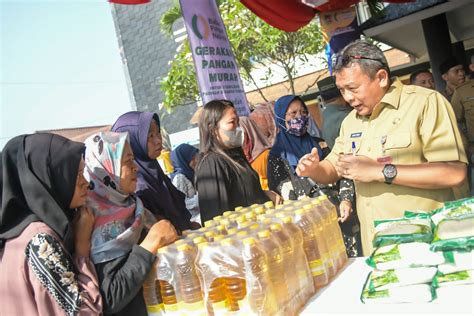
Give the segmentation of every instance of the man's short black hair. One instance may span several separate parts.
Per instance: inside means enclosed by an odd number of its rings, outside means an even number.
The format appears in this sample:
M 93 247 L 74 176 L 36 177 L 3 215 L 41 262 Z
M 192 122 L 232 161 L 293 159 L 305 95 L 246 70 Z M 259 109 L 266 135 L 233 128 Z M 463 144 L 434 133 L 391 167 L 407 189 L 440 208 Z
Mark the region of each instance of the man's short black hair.
M 462 63 L 457 60 L 454 56 L 450 56 L 440 64 L 439 69 L 440 73 L 443 74 L 447 73 L 451 68 L 460 65 L 462 65 Z
M 422 69 L 424 70 L 419 70 L 414 72 L 411 74 L 409 79 L 411 84 L 414 84 L 416 80 L 416 78 L 419 74 L 423 73 L 427 73 L 431 74 L 431 72 L 427 69 Z

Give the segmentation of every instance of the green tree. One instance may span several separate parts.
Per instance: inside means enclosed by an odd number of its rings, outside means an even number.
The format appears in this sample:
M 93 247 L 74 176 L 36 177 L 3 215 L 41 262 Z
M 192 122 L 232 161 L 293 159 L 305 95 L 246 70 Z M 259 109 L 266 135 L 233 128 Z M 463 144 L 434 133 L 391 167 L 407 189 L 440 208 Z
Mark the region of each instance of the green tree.
M 276 65 L 283 70 L 288 81 L 290 91 L 295 94 L 294 80 L 297 73 L 296 65 L 298 61 L 309 63 L 308 56 L 320 52 L 324 46 L 318 22 L 313 21 L 298 31 L 289 33 L 277 29 L 267 24 L 244 6 L 237 0 L 218 1 L 219 8 L 239 68 L 242 79 L 254 85 L 265 101 L 266 99 L 252 74 L 252 70 L 259 66 L 268 69 L 265 79 L 269 80 L 274 76 L 269 65 Z M 200 97 L 191 53 L 188 41 L 186 40 L 179 48 L 176 56 L 171 62 L 171 68 L 167 75 L 161 82 L 161 88 L 165 95 L 164 104 L 168 110 L 176 106 L 194 101 Z M 172 26 L 181 16 L 181 11 L 178 2 L 176 5 L 166 12 L 162 17 L 160 22 L 162 31 L 172 36 Z M 310 84 L 307 90 L 314 84 Z

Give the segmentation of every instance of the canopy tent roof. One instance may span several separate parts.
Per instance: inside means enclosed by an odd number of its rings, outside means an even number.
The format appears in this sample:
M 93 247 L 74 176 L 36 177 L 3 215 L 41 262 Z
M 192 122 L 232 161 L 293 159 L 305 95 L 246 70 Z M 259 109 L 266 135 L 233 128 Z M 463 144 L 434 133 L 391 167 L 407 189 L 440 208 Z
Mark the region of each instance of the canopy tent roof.
M 447 18 L 452 43 L 462 41 L 466 50 L 474 47 L 474 4 L 472 0 L 457 0 L 453 1 L 441 0 L 426 0 L 413 3 L 388 5 L 385 9 L 385 14 L 379 17 L 373 17 L 359 26 L 365 35 L 411 54 L 421 60 L 428 60 L 427 49 L 422 27 L 421 20 L 440 14 L 445 13 Z
M 317 12 L 322 12 L 338 10 L 346 8 L 358 3 L 360 0 L 240 0 L 246 7 L 267 23 L 278 29 L 288 32 L 294 32 L 308 24 L 315 16 Z M 148 3 L 153 0 L 109 0 L 110 3 L 131 5 Z M 383 0 L 383 2 L 398 3 L 412 2 L 415 0 Z M 382 2 L 382 0 L 366 0 L 372 3 Z

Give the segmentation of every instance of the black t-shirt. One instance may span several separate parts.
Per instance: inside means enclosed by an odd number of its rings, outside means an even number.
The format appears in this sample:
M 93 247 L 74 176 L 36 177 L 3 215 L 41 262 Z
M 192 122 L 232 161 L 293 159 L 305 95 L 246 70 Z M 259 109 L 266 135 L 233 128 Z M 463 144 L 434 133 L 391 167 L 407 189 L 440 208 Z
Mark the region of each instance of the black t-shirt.
M 198 192 L 199 204 L 202 223 L 215 217 L 226 211 L 233 211 L 236 207 L 241 206 L 245 207 L 256 203 L 260 204 L 269 200 L 261 187 L 258 175 L 252 168 L 246 159 L 241 148 L 226 150 L 227 155 L 242 167 L 238 169 L 222 155 L 212 152 L 203 157 L 196 172 L 196 188 Z

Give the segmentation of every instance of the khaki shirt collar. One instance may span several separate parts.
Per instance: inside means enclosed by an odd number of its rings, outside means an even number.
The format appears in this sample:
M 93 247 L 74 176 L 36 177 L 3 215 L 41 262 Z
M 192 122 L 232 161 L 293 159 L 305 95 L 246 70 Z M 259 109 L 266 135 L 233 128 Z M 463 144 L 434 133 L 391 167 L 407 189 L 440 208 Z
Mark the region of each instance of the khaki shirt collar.
M 380 102 L 386 104 L 390 105 L 395 108 L 398 109 L 403 86 L 401 82 L 398 78 L 394 78 L 392 83 L 388 90 Z
M 403 85 L 399 79 L 395 77 L 396 78 L 392 78 L 392 83 L 386 93 L 378 104 L 374 108 L 370 116 L 362 117 L 357 114 L 357 117 L 366 119 L 373 118 L 377 117 L 380 112 L 384 107 L 386 105 L 392 106 L 393 108 L 398 109 L 403 86 Z

